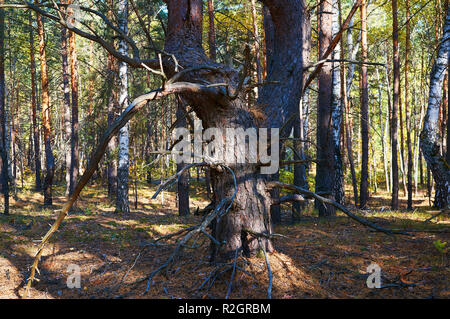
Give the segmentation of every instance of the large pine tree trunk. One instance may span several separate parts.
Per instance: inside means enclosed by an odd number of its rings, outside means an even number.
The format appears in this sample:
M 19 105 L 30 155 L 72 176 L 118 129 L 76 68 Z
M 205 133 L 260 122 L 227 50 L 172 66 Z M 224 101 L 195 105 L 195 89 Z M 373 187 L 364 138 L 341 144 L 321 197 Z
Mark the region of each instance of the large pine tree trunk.
M 439 49 L 430 77 L 430 82 L 428 106 L 425 116 L 423 129 L 420 138 L 420 144 L 423 155 L 432 173 L 435 183 L 435 195 L 434 206 L 438 208 L 448 208 L 449 203 L 450 185 L 450 172 L 448 164 L 440 153 L 441 147 L 441 138 L 439 132 L 439 114 L 442 95 L 442 87 L 449 59 L 450 33 L 450 8 L 448 8 L 443 34 Z
M 315 192 L 327 198 L 333 198 L 334 172 L 334 148 L 333 143 L 332 120 L 332 63 L 325 63 L 323 66 L 319 75 L 319 90 L 317 120 L 317 166 L 316 164 Z M 319 49 L 318 56 L 321 58 L 331 43 L 332 37 L 332 14 L 333 10 L 331 1 L 322 1 L 319 7 Z M 326 206 L 316 200 L 315 205 L 319 212 L 319 216 L 334 216 L 336 212 L 334 207 L 330 205 Z
M 41 15 L 37 14 L 37 22 L 39 43 L 40 59 L 41 68 L 42 96 L 41 108 L 42 114 L 42 123 L 44 134 L 46 173 L 43 187 L 44 195 L 44 206 L 52 205 L 52 194 L 53 180 L 55 168 L 54 158 L 52 150 L 51 114 L 50 109 L 50 98 L 48 88 L 49 80 L 48 80 L 46 51 L 44 26 Z
M 227 128 L 256 128 L 260 125 L 279 127 L 298 107 L 302 84 L 302 59 L 298 54 L 302 48 L 301 24 L 304 5 L 302 1 L 284 1 L 282 6 L 279 1 L 264 0 L 269 9 L 273 20 L 275 32 L 275 42 L 273 48 L 273 63 L 268 69 L 267 81 L 280 81 L 278 85 L 268 85 L 262 88 L 257 104 L 249 108 L 242 92 L 235 100 L 223 93 L 211 94 L 183 93 L 182 98 L 191 105 L 206 129 L 214 127 L 225 130 Z M 268 233 L 272 231 L 270 216 L 270 208 L 272 201 L 269 190 L 266 186 L 267 176 L 261 174 L 259 165 L 250 163 L 242 164 L 235 163 L 237 154 L 225 152 L 222 163 L 231 168 L 236 176 L 237 188 L 236 196 L 229 212 L 216 221 L 212 234 L 220 242 L 226 242 L 217 250 L 213 249 L 213 259 L 231 258 L 237 249 L 242 248 L 245 254 L 250 255 L 258 251 L 258 241 L 248 234 L 247 230 L 258 233 Z M 227 74 L 226 78 L 220 73 L 209 72 L 207 78 L 210 83 L 218 83 L 229 82 L 233 88 L 237 88 L 239 80 L 237 71 L 227 66 L 214 63 L 205 54 L 202 48 L 202 0 L 169 0 L 168 5 L 169 13 L 168 32 L 165 45 L 165 50 L 175 55 L 178 61 L 185 69 L 198 65 L 208 65 L 219 68 Z M 234 179 L 231 173 L 222 167 L 211 169 L 211 180 L 213 191 L 213 203 L 218 204 L 226 198 L 231 198 L 235 192 Z M 180 80 L 197 82 L 202 72 L 190 72 L 183 75 Z M 266 111 L 267 119 L 259 122 L 255 115 L 256 111 Z M 268 252 L 273 250 L 270 240 L 263 238 L 262 242 Z M 168 76 L 173 75 L 174 69 L 167 69 Z M 223 146 L 227 147 L 227 140 L 223 138 Z
M 263 12 L 265 34 L 266 58 L 266 75 L 267 77 L 274 67 L 275 51 L 275 27 L 271 15 L 269 8 L 265 5 L 263 5 L 264 14 Z M 272 222 L 276 224 L 281 222 L 281 207 L 278 205 L 276 205 L 271 207 L 270 213 Z M 278 199 L 279 197 L 279 189 L 274 189 L 270 191 L 272 197 Z M 277 173 L 272 175 L 271 178 L 273 180 L 279 180 L 279 173 Z

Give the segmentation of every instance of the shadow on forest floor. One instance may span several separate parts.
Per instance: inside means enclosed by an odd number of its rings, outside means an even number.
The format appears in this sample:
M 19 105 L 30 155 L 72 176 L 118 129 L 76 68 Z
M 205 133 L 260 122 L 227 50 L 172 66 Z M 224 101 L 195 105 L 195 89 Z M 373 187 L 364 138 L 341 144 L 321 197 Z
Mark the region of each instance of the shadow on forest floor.
M 94 184 L 86 189 L 77 203 L 77 210 L 69 215 L 44 251 L 40 264 L 39 282 L 33 285 L 30 298 L 225 298 L 231 274 L 231 269 L 218 277 L 210 289 L 205 285 L 202 289 L 198 289 L 215 268 L 208 263 L 208 242 L 204 242 L 198 249 L 184 251 L 167 275 L 156 275 L 148 295 L 142 296 L 148 282 L 133 283 L 146 276 L 165 261 L 174 249 L 174 242 L 161 246 L 145 246 L 155 238 L 198 223 L 202 218 L 194 216 L 181 217 L 177 215 L 175 192 L 164 192 L 164 203 L 159 195 L 154 201 L 150 199 L 157 186 L 140 184 L 138 188 L 138 206 L 134 210 L 134 192 L 130 189 L 131 214 L 114 214 L 114 203 L 110 203 L 103 186 Z M 332 219 L 318 219 L 311 203 L 303 213 L 301 220 L 294 224 L 290 222 L 290 206 L 283 206 L 283 223 L 274 227 L 276 232 L 288 236 L 292 239 L 277 239 L 275 243 L 276 251 L 269 255 L 273 276 L 273 298 L 450 298 L 449 284 L 450 272 L 448 254 L 442 254 L 434 246 L 435 241 L 450 242 L 450 233 L 415 233 L 411 236 L 392 236 L 372 231 L 341 214 Z M 43 209 L 41 195 L 25 188 L 12 203 L 10 216 L 0 216 L 0 298 L 21 298 L 24 294 L 23 285 L 27 277 L 36 247 L 35 241 L 44 235 L 64 202 L 63 188 L 55 189 L 54 207 Z M 372 221 L 390 228 L 449 229 L 450 220 L 449 216 L 441 216 L 426 224 L 422 222 L 436 212 L 428 206 L 428 199 L 421 196 L 414 198 L 415 212 L 389 211 L 390 197 L 382 193 L 372 195 L 368 210 L 359 213 Z M 264 258 L 260 254 L 247 260 L 245 272 L 237 270 L 230 298 L 265 298 L 268 281 Z M 380 289 L 368 289 L 366 267 L 375 262 L 382 268 L 383 283 L 418 284 L 413 287 L 395 287 Z M 204 187 L 194 181 L 191 188 L 191 211 L 207 204 Z M 81 267 L 81 289 L 68 289 L 66 283 L 70 263 Z M 112 290 L 128 271 L 128 275 L 118 290 Z M 401 198 L 401 205 L 406 205 L 406 199 Z

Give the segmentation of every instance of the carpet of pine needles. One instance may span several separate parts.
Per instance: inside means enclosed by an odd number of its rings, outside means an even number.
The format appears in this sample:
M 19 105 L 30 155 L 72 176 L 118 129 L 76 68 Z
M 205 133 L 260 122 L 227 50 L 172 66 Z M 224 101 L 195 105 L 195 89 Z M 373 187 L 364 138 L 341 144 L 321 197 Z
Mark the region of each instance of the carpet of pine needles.
M 34 283 L 29 298 L 224 298 L 229 290 L 233 267 L 218 267 L 209 263 L 209 242 L 203 238 L 192 244 L 197 248 L 184 250 L 170 269 L 154 277 L 147 294 L 143 294 L 148 284 L 146 277 L 167 259 L 175 247 L 175 241 L 162 242 L 160 246 L 150 245 L 154 239 L 198 223 L 202 216 L 177 217 L 176 196 L 175 191 L 168 191 L 154 200 L 150 198 L 158 185 L 139 184 L 137 209 L 134 205 L 134 193 L 130 190 L 131 214 L 118 214 L 114 212 L 114 203 L 108 199 L 104 186 L 93 184 L 84 190 L 75 211 L 68 216 L 45 250 L 39 266 L 38 282 Z M 432 233 L 418 232 L 409 237 L 398 235 L 392 236 L 372 231 L 339 213 L 336 218 L 321 220 L 311 204 L 305 210 L 300 221 L 291 223 L 290 206 L 283 206 L 283 224 L 275 226 L 275 232 L 290 237 L 275 239 L 276 251 L 268 255 L 273 275 L 272 298 L 450 298 L 450 284 L 449 249 L 440 251 L 434 246 L 437 241 L 450 243 L 450 233 Z M 49 229 L 65 199 L 62 186 L 56 188 L 53 208 L 42 208 L 43 198 L 41 194 L 31 191 L 31 185 L 25 185 L 12 200 L 10 216 L 0 215 L 0 298 L 24 298 L 25 285 L 38 241 Z M 425 224 L 426 219 L 438 212 L 429 206 L 429 201 L 421 191 L 414 199 L 414 211 L 389 211 L 390 194 L 380 192 L 372 195 L 368 210 L 358 213 L 372 221 L 390 228 L 450 230 L 450 216 L 442 215 Z M 267 298 L 268 275 L 264 255 L 261 251 L 253 258 L 238 257 L 229 298 Z M 370 289 L 366 287 L 367 267 L 374 262 L 382 268 L 382 284 L 394 286 L 378 289 Z M 191 185 L 191 210 L 207 205 L 203 186 L 194 181 Z M 68 266 L 72 264 L 79 265 L 81 270 L 81 288 L 67 289 Z M 401 197 L 401 205 L 406 208 L 406 199 Z

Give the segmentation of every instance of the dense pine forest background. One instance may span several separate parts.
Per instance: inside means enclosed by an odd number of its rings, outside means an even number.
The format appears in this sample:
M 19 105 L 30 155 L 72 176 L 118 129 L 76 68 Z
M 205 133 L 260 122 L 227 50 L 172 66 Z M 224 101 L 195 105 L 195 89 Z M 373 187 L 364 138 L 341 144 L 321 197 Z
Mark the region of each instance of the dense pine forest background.
M 450 14 L 448 0 L 358 0 L 174 1 L 128 0 L 35 2 L 0 1 L 0 128 L 2 213 L 0 217 L 0 298 L 113 298 L 118 297 L 185 298 L 449 298 L 449 210 L 450 174 L 449 83 Z M 183 126 L 192 131 L 200 118 L 205 127 L 280 127 L 280 172 L 261 179 L 257 165 L 232 165 L 226 157 L 223 163 L 178 164 L 170 153 L 176 141 L 172 131 Z M 381 289 L 366 287 L 367 267 L 375 262 L 383 270 Z M 71 289 L 65 284 L 70 264 L 81 266 L 81 287 Z

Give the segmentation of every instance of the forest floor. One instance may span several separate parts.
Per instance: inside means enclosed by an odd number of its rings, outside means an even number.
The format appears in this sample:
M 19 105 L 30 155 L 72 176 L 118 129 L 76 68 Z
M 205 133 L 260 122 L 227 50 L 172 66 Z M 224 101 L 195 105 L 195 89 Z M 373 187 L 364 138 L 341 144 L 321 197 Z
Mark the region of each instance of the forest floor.
M 150 199 L 157 185 L 142 185 L 138 187 L 138 206 L 134 210 L 134 195 L 130 190 L 131 214 L 114 214 L 114 204 L 108 199 L 104 186 L 92 185 L 85 189 L 77 203 L 77 210 L 67 217 L 44 251 L 39 267 L 40 273 L 31 290 L 30 298 L 225 298 L 232 273 L 232 267 L 222 267 L 215 273 L 216 266 L 209 265 L 208 258 L 209 243 L 205 240 L 197 249 L 185 249 L 170 270 L 154 277 L 149 292 L 143 296 L 147 283 L 146 277 L 169 257 L 175 246 L 173 240 L 162 246 L 148 245 L 156 238 L 198 223 L 202 216 L 181 217 L 177 215 L 175 192 L 164 192 L 164 204 L 159 196 L 154 200 Z M 450 298 L 450 277 L 449 254 L 435 248 L 437 241 L 450 243 L 450 232 L 415 232 L 412 236 L 388 235 L 370 230 L 340 213 L 336 218 L 326 220 L 318 219 L 312 204 L 304 212 L 301 220 L 294 224 L 290 223 L 290 207 L 284 207 L 283 224 L 275 226 L 275 232 L 290 237 L 275 240 L 276 251 L 268 255 L 273 275 L 272 298 Z M 22 298 L 25 293 L 24 284 L 37 247 L 37 242 L 49 229 L 65 199 L 62 187 L 56 187 L 53 208 L 42 208 L 43 198 L 41 194 L 31 191 L 31 185 L 26 185 L 12 201 L 11 216 L 0 215 L 0 298 Z M 389 211 L 390 199 L 388 195 L 380 193 L 371 195 L 370 210 L 357 213 L 372 221 L 389 228 L 450 230 L 450 216 L 442 215 L 427 223 L 423 222 L 437 212 L 431 208 L 421 192 L 414 200 L 415 211 Z M 239 258 L 229 298 L 267 298 L 268 275 L 263 252 L 250 259 Z M 371 289 L 366 286 L 367 268 L 372 262 L 381 266 L 382 284 L 391 286 L 380 289 Z M 191 186 L 191 210 L 207 205 L 204 188 L 196 181 Z M 79 265 L 81 270 L 81 289 L 69 289 L 66 284 L 69 264 Z M 401 206 L 406 207 L 406 198 L 401 198 Z

